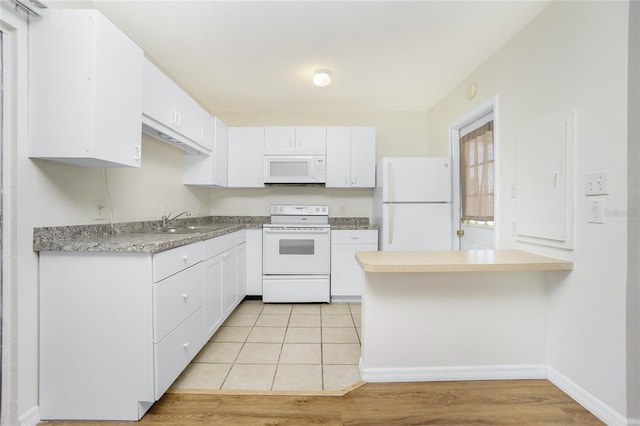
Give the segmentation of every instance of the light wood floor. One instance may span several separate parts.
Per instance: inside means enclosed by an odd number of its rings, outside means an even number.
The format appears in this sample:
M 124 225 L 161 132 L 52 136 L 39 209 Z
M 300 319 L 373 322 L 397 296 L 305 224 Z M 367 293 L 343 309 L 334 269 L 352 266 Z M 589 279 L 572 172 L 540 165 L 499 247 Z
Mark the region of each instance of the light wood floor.
M 367 384 L 343 396 L 287 396 L 269 395 L 167 394 L 137 423 L 102 422 L 107 426 L 126 425 L 179 425 L 183 426 L 200 425 L 336 425 L 509 425 L 603 425 L 600 421 L 548 381 L 544 380 L 516 380 L 508 381 L 425 382 L 417 383 L 389 383 Z M 42 425 L 77 426 L 88 424 L 101 424 L 101 422 L 43 422 Z

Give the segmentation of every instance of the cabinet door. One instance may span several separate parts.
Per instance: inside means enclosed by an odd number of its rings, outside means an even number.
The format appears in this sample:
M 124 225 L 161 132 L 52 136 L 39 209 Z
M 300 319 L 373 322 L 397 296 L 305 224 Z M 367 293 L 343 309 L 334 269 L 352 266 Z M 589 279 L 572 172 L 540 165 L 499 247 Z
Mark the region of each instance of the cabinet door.
M 270 126 L 265 128 L 264 153 L 266 155 L 290 155 L 295 153 L 296 149 L 296 142 L 295 127 L 278 127 Z
M 246 272 L 247 264 L 247 243 L 243 243 L 236 247 L 237 255 L 237 265 L 236 288 L 236 304 L 243 300 L 247 293 L 247 276 Z
M 331 258 L 331 296 L 361 296 L 363 287 L 363 280 L 362 271 L 355 258 L 355 253 L 359 251 L 377 251 L 377 230 L 333 230 L 332 235 Z
M 215 144 L 213 156 L 214 164 L 214 186 L 226 187 L 228 183 L 228 164 L 227 160 L 228 156 L 228 127 L 219 119 L 215 117 Z
M 219 255 L 204 261 L 204 318 L 206 339 L 209 339 L 219 327 L 223 320 L 223 256 Z
M 188 117 L 190 119 L 188 126 L 190 127 L 193 137 L 192 137 L 195 142 L 209 151 L 213 151 L 216 138 L 215 130 L 216 122 L 216 118 L 214 117 L 196 103 L 194 102 L 193 108 Z
M 326 187 L 350 187 L 351 183 L 351 127 L 327 127 L 326 152 Z
M 371 188 L 375 187 L 375 128 L 371 127 L 351 127 L 351 134 L 350 163 L 350 187 Z
M 228 186 L 250 188 L 264 187 L 264 173 L 263 169 L 265 138 L 265 127 L 231 127 L 228 131 Z
M 326 151 L 326 127 L 322 126 L 303 126 L 295 128 L 295 153 L 299 155 L 325 155 Z
M 246 295 L 257 296 L 262 296 L 262 229 L 248 229 L 246 232 L 246 236 L 247 242 L 246 247 Z
M 211 155 L 195 154 L 189 154 L 185 155 L 185 164 L 184 183 L 188 185 L 195 185 L 213 187 L 226 187 L 228 184 L 228 165 L 227 161 L 228 153 L 228 128 L 221 120 L 216 117 L 210 117 L 213 121 L 213 131 L 215 138 L 213 145 L 213 152 Z
M 100 12 L 92 10 L 49 9 L 45 20 L 31 20 L 29 31 L 29 157 L 42 158 L 88 167 L 141 166 L 141 137 L 142 81 L 143 51 Z
M 223 260 L 223 300 L 225 316 L 229 315 L 237 305 L 237 270 L 238 252 L 232 249 L 222 254 Z
M 177 133 L 182 133 L 182 111 L 184 106 L 181 102 L 181 89 L 172 81 L 159 69 L 147 59 L 145 58 L 144 62 L 143 91 L 143 99 L 142 110 L 143 114 L 168 127 L 174 129 Z

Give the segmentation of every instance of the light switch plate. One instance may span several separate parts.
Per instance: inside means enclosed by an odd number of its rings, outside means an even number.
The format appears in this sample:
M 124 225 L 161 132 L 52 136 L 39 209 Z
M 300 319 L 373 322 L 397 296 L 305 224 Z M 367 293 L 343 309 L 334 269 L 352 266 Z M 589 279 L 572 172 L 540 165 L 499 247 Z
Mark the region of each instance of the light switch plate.
M 597 172 L 591 173 L 585 175 L 585 196 L 604 195 L 608 194 L 608 176 L 606 170 L 601 172 Z
M 588 207 L 588 218 L 587 222 L 591 223 L 604 224 L 604 200 L 590 200 Z

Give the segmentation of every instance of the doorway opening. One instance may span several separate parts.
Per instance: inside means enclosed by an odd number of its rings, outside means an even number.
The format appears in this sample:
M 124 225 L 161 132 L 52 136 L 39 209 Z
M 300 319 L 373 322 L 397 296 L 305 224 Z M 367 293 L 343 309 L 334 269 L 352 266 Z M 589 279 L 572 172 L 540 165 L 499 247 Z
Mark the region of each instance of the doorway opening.
M 497 238 L 497 209 L 493 208 L 497 205 L 497 161 L 497 97 L 496 97 L 457 120 L 449 126 L 449 142 L 452 159 L 453 187 L 453 214 L 454 226 L 457 231 L 453 237 L 453 248 L 458 250 L 495 249 Z

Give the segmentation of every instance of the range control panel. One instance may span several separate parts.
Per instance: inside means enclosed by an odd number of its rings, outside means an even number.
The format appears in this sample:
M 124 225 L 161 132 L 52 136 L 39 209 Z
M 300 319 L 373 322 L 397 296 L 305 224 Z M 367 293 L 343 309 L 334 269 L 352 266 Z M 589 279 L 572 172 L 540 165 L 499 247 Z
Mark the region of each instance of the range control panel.
M 271 205 L 271 215 L 298 216 L 328 216 L 328 205 Z

